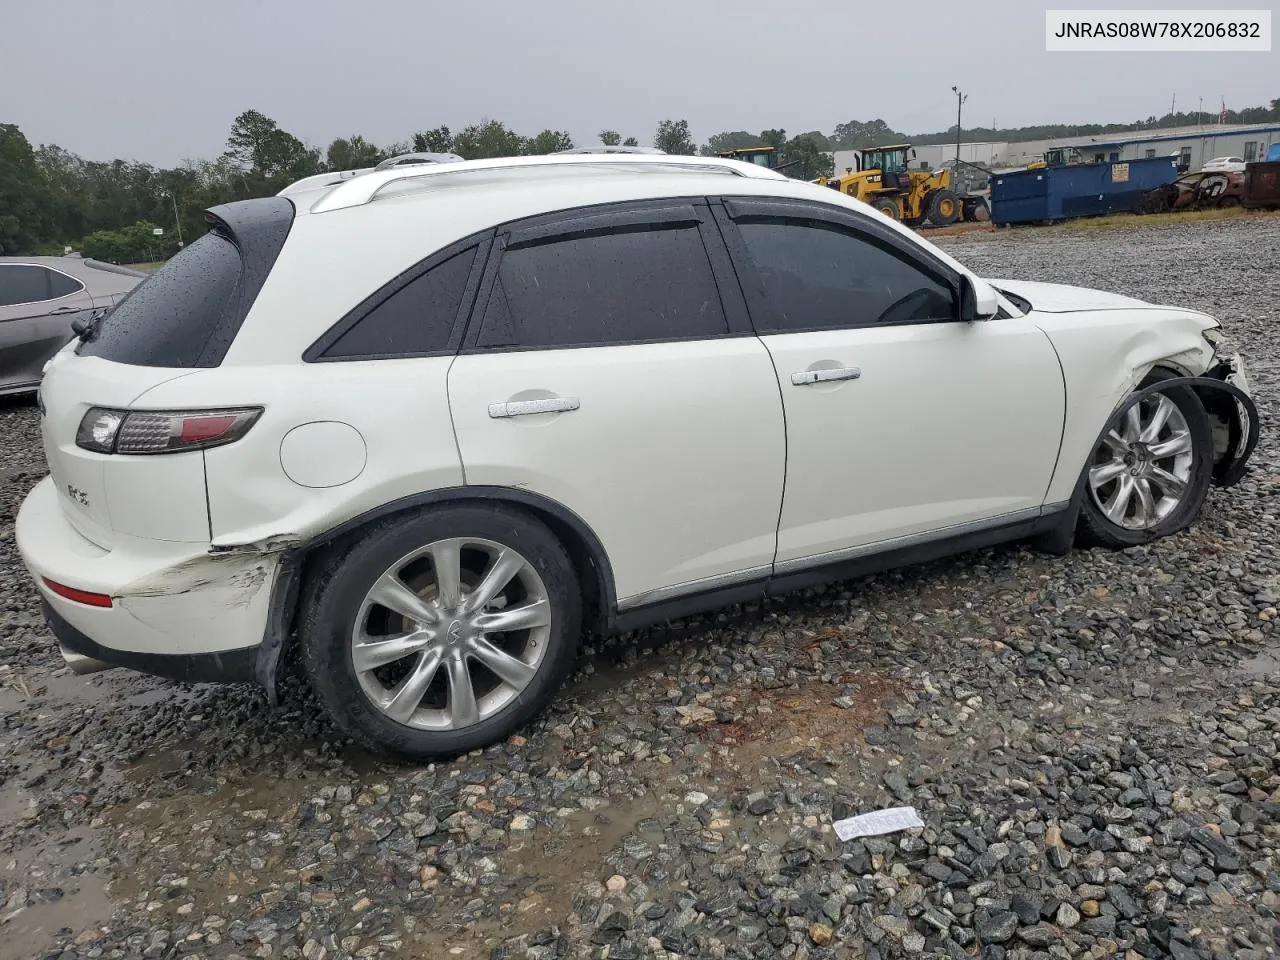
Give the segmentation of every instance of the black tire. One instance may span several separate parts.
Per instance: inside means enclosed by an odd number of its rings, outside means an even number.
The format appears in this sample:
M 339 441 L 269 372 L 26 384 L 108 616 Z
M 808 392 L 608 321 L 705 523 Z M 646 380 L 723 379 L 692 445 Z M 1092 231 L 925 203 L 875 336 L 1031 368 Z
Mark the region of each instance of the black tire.
M 948 226 L 956 222 L 962 214 L 962 203 L 953 191 L 945 189 L 939 189 L 930 194 L 927 205 L 927 216 L 929 221 L 940 227 Z
M 1130 529 L 1112 521 L 1102 511 L 1090 489 L 1089 473 L 1102 442 L 1092 450 L 1083 471 L 1080 516 L 1077 539 L 1083 545 L 1120 549 L 1152 542 L 1188 528 L 1198 516 L 1209 487 L 1214 464 L 1212 432 L 1206 411 L 1198 396 L 1189 387 L 1172 385 L 1167 390 L 1157 391 L 1147 401 L 1163 395 L 1175 405 L 1185 420 L 1191 440 L 1192 462 L 1185 491 L 1177 506 L 1159 522 L 1143 529 Z M 1177 376 L 1173 373 L 1156 368 L 1141 384 L 1141 389 Z M 1107 425 L 1108 432 L 1121 424 L 1136 400 L 1132 398 L 1120 408 Z
M 544 525 L 522 512 L 499 506 L 469 504 L 437 508 L 389 519 L 332 549 L 318 564 L 304 590 L 299 639 L 305 671 L 314 690 L 335 723 L 355 741 L 374 752 L 415 759 L 449 758 L 496 742 L 518 730 L 546 707 L 572 670 L 579 650 L 582 616 L 582 595 L 574 568 L 562 544 Z M 454 538 L 483 538 L 515 549 L 542 580 L 551 609 L 551 623 L 542 659 L 528 685 L 496 713 L 461 729 L 425 730 L 394 721 L 373 704 L 360 685 L 352 659 L 351 640 L 360 606 L 373 583 L 400 558 L 431 543 Z
M 872 205 L 877 211 L 891 219 L 896 220 L 900 219 L 898 203 L 894 199 L 886 197 L 883 197 L 873 200 Z

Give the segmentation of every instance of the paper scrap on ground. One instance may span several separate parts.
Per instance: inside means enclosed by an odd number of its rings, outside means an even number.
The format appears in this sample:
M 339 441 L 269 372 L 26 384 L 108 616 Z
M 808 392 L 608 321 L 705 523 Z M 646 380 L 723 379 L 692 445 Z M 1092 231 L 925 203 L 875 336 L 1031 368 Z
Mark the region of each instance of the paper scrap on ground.
M 862 814 L 835 822 L 832 826 L 841 842 L 860 837 L 880 835 L 925 826 L 914 807 L 896 807 Z

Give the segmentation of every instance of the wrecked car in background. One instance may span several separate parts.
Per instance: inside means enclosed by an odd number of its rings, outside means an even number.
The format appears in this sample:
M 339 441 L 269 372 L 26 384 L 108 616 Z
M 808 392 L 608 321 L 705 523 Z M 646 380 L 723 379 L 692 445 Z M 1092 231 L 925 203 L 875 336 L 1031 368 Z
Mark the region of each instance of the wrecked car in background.
M 1241 204 L 1244 191 L 1245 175 L 1241 172 L 1212 172 L 1200 171 L 1179 176 L 1176 180 L 1153 189 L 1144 194 L 1140 208 L 1141 213 L 1157 213 L 1193 209 L 1204 209 L 1237 206 Z

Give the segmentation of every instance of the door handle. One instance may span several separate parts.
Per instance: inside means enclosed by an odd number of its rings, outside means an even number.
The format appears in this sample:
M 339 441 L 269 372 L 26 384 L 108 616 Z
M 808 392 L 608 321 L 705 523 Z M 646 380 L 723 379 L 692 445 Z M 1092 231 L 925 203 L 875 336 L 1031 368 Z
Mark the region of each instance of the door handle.
M 571 412 L 580 408 L 580 401 L 575 397 L 554 397 L 534 400 L 512 401 L 493 403 L 488 406 L 488 415 L 492 418 L 507 418 L 545 413 Z
M 798 386 L 809 385 L 817 383 L 858 379 L 862 375 L 859 367 L 838 367 L 825 369 L 812 369 L 793 373 L 791 377 L 792 384 Z
M 62 306 L 53 309 L 48 312 L 49 316 L 82 312 L 83 308 L 79 308 L 70 306 Z

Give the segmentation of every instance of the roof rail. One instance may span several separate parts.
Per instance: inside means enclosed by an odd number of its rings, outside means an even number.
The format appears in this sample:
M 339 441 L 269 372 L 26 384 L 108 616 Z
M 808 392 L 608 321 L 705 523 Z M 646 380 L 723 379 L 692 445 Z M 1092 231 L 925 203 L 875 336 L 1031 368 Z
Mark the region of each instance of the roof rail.
M 498 170 L 527 167 L 587 165 L 606 166 L 641 166 L 652 165 L 656 168 L 684 167 L 690 170 L 717 170 L 748 178 L 786 180 L 785 175 L 760 166 L 739 161 L 710 157 L 638 154 L 577 154 L 509 157 L 447 163 L 434 163 L 407 165 L 363 174 L 336 185 L 317 200 L 309 210 L 314 214 L 360 206 L 371 202 L 384 187 L 399 181 L 441 176 L 450 176 L 471 171 Z

